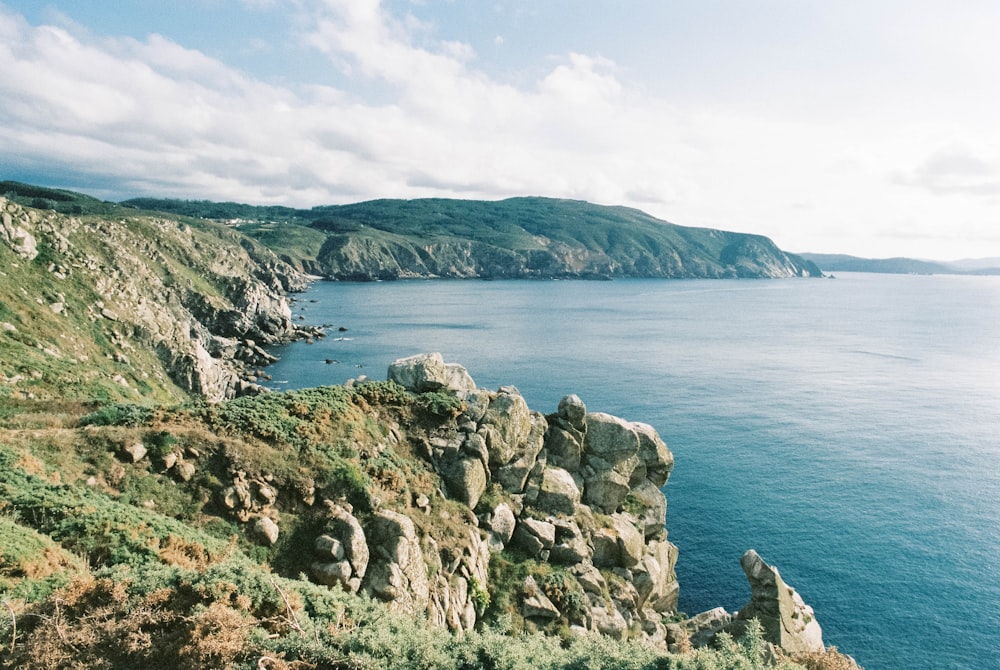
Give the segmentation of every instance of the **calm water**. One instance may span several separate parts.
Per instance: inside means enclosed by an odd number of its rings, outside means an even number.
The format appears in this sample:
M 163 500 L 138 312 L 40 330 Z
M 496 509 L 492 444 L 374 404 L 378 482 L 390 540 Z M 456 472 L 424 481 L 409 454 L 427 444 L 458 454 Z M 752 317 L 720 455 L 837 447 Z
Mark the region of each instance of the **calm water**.
M 680 548 L 681 609 L 691 614 L 719 605 L 735 611 L 750 597 L 738 560 L 747 548 L 756 548 L 814 608 L 826 641 L 855 656 L 869 670 L 936 668 L 1000 669 L 1000 278 L 844 274 L 835 280 L 540 282 L 439 281 L 359 284 L 317 283 L 293 308 L 309 322 L 334 325 L 327 340 L 281 348 L 282 360 L 271 369 L 277 389 L 339 383 L 362 374 L 382 380 L 392 359 L 433 350 L 466 367 L 481 387 L 518 386 L 533 409 L 552 413 L 563 394 L 578 393 L 591 409 L 653 424 L 675 453 L 676 467 L 667 485 L 669 538 Z

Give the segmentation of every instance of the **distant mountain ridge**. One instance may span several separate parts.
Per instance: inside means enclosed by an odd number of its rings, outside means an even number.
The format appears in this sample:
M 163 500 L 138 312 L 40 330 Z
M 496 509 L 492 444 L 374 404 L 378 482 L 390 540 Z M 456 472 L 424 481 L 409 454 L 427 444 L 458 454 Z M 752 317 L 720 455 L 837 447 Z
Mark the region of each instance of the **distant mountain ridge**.
M 860 272 L 898 274 L 953 274 L 976 275 L 1000 275 L 1000 258 L 966 259 L 952 262 L 932 261 L 900 257 L 880 259 L 871 259 L 839 254 L 800 253 L 799 256 L 815 263 L 825 271 Z
M 222 203 L 145 199 L 127 200 L 122 205 L 229 221 L 301 269 L 330 278 L 350 280 L 372 280 L 443 277 L 452 278 L 611 278 L 615 277 L 722 278 L 815 277 L 823 275 L 816 265 L 779 249 L 769 238 L 756 235 L 674 225 L 635 209 L 596 205 L 581 201 L 522 196 L 499 201 L 442 199 L 382 200 L 301 210 Z

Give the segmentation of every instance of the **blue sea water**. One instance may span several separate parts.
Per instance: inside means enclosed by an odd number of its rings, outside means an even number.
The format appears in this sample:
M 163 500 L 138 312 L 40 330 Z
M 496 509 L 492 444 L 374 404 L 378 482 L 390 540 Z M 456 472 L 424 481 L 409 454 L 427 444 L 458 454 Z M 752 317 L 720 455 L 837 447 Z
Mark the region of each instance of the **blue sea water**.
M 357 284 L 317 282 L 294 306 L 306 323 L 332 325 L 328 339 L 283 346 L 271 371 L 277 389 L 340 383 L 359 374 L 382 380 L 392 359 L 433 350 L 466 367 L 481 387 L 517 386 L 533 409 L 552 413 L 563 395 L 577 392 L 589 408 L 652 424 L 671 447 L 677 463 L 667 487 L 669 537 L 679 548 L 680 607 L 690 615 L 719 605 L 735 611 L 750 598 L 738 558 L 753 547 L 814 607 L 827 642 L 854 656 L 866 669 L 1000 669 L 1000 278 L 845 274 L 834 280 L 431 281 Z

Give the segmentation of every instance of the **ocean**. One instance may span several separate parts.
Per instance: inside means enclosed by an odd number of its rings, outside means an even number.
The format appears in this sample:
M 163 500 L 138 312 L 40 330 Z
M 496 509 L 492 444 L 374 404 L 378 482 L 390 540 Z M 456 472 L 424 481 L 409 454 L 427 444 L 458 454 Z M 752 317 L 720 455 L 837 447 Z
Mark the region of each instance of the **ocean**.
M 751 280 L 481 281 L 419 281 L 353 284 L 320 281 L 298 297 L 293 313 L 304 323 L 328 325 L 328 338 L 276 349 L 282 359 L 269 369 L 275 390 L 339 383 L 361 375 L 384 380 L 388 364 L 397 358 L 431 350 L 465 366 L 480 387 L 517 386 L 532 408 L 550 414 L 564 395 L 576 392 L 590 409 L 652 424 L 672 449 L 677 463 L 666 487 L 668 536 L 679 548 L 680 609 L 691 615 L 719 605 L 735 611 L 750 598 L 739 560 L 744 551 L 754 547 L 814 609 L 826 642 L 855 657 L 866 669 L 1000 669 L 1000 277 L 838 274 L 836 279 Z

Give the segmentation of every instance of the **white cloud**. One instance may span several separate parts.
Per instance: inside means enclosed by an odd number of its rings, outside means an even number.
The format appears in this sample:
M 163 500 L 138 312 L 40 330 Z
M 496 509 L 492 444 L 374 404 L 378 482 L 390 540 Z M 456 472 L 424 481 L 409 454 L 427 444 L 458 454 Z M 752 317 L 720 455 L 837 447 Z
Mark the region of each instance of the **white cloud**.
M 791 250 L 840 251 L 872 255 L 960 255 L 961 230 L 985 236 L 983 221 L 996 220 L 996 197 L 1000 159 L 984 130 L 970 140 L 951 127 L 903 121 L 888 125 L 830 114 L 816 120 L 798 120 L 777 112 L 772 118 L 718 106 L 675 105 L 628 82 L 628 71 L 607 57 L 576 52 L 553 56 L 539 76 L 518 86 L 497 81 L 478 68 L 476 51 L 465 41 L 436 39 L 434 27 L 408 14 L 397 18 L 376 0 L 295 0 L 304 45 L 326 56 L 340 84 L 269 84 L 166 36 L 154 34 L 142 40 L 96 37 L 73 25 L 34 27 L 0 8 L 0 148 L 15 166 L 51 165 L 120 183 L 120 196 L 146 194 L 311 205 L 379 197 L 550 195 L 637 206 L 674 222 L 764 233 Z M 261 9 L 271 5 L 265 0 L 243 0 Z

